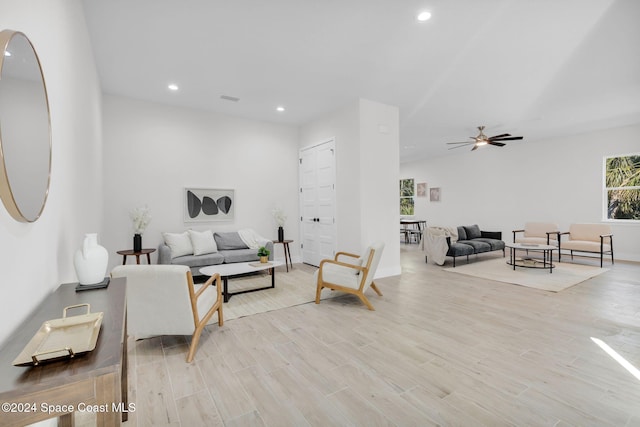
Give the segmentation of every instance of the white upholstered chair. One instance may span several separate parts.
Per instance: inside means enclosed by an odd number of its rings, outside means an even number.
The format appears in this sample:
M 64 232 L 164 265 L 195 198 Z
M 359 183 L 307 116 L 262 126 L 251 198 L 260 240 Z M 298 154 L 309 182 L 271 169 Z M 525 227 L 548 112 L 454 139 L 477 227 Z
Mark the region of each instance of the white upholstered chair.
M 560 233 L 559 246 L 559 253 L 561 257 L 561 250 L 569 250 L 573 260 L 573 253 L 577 252 L 596 253 L 600 255 L 600 266 L 603 267 L 603 258 L 605 254 L 610 254 L 612 265 L 614 261 L 611 227 L 606 224 L 586 224 L 571 224 L 568 232 Z M 568 240 L 564 241 L 562 236 L 567 236 Z
M 381 257 L 384 247 L 384 242 L 376 242 L 365 250 L 362 256 L 345 252 L 338 252 L 333 260 L 329 259 L 322 260 L 318 269 L 315 274 L 317 283 L 316 300 L 316 304 L 320 303 L 321 292 L 323 288 L 327 288 L 352 294 L 357 295 L 364 304 L 371 310 L 375 310 L 364 294 L 364 293 L 370 286 L 378 295 L 382 296 L 382 294 L 373 281 L 375 273 Z
M 218 311 L 218 325 L 223 326 L 223 318 L 220 275 L 213 276 L 204 284 L 194 285 L 192 275 L 188 266 L 178 265 L 124 265 L 113 268 L 111 277 L 127 277 L 127 324 L 128 334 L 136 339 L 141 339 L 164 335 L 191 335 L 192 339 L 186 361 L 191 362 L 195 354 L 201 333 L 205 326 L 213 322 L 213 314 Z
M 542 222 L 526 222 L 524 229 L 518 230 L 513 230 L 513 243 L 543 244 L 557 246 L 558 244 L 558 239 L 559 229 L 558 224 Z

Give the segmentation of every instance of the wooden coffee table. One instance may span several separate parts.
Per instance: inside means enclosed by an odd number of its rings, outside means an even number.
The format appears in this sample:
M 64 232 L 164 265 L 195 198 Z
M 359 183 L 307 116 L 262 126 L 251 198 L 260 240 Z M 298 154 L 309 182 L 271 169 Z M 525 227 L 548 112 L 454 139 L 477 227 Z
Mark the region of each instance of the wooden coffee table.
M 517 243 L 506 243 L 504 245 L 510 249 L 510 257 L 507 263 L 508 265 L 512 265 L 514 270 L 516 267 L 548 269 L 551 274 L 555 266 L 552 261 L 553 251 L 558 248 L 556 246 L 541 244 Z M 523 251 L 542 252 L 542 260 L 525 256 L 526 257 L 516 257 L 516 251 Z
M 208 276 L 219 274 L 223 282 L 223 295 L 225 304 L 234 295 L 257 291 L 266 289 L 275 288 L 275 267 L 284 265 L 282 261 L 270 261 L 266 263 L 261 263 L 258 261 L 250 262 L 222 264 L 204 267 L 199 270 L 201 274 Z M 247 289 L 234 292 L 228 292 L 228 278 L 261 271 L 269 270 L 271 277 L 271 286 Z

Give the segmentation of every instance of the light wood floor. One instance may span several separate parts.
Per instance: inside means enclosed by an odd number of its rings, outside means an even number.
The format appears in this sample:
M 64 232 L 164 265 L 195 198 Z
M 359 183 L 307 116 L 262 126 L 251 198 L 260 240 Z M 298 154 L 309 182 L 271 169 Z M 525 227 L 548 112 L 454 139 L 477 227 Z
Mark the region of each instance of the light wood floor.
M 130 400 L 137 405 L 126 426 L 176 426 L 450 426 L 640 426 L 640 382 L 591 341 L 590 337 L 600 338 L 640 369 L 640 265 L 618 262 L 608 272 L 559 293 L 554 293 L 443 272 L 440 267 L 426 263 L 415 245 L 402 245 L 403 275 L 377 281 L 384 297 L 367 292 L 376 311 L 368 311 L 355 297 L 347 296 L 227 321 L 224 327 L 209 326 L 192 364 L 184 363 L 188 345 L 183 337 L 164 337 L 130 343 Z M 501 256 L 497 252 L 484 257 Z

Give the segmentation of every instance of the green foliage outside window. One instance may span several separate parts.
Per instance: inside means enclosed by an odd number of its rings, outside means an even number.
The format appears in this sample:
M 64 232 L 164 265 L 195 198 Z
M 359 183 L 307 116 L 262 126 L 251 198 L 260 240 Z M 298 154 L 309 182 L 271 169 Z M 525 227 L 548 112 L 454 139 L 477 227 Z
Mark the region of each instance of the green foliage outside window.
M 400 215 L 414 215 L 414 179 L 404 179 L 400 181 Z
M 640 220 L 640 154 L 620 157 L 611 157 L 606 159 L 605 170 L 605 183 L 607 195 L 607 219 L 630 220 Z

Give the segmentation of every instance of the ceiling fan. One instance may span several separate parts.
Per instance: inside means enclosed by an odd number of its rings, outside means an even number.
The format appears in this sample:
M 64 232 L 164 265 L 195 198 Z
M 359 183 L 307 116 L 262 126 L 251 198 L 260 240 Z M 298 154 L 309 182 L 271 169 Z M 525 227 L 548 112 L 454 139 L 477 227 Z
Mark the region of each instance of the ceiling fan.
M 456 146 L 449 148 L 449 150 L 473 144 L 471 151 L 476 150 L 478 147 L 486 145 L 493 145 L 501 147 L 507 144 L 500 141 L 521 140 L 524 138 L 521 136 L 512 136 L 509 134 L 504 134 L 488 137 L 483 133 L 485 126 L 478 126 L 479 134 L 475 137 L 469 137 L 474 141 L 466 142 L 456 142 L 446 143 L 449 145 L 455 144 Z

